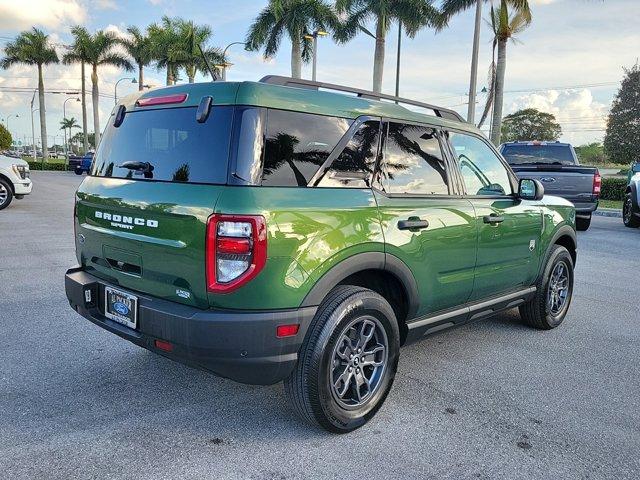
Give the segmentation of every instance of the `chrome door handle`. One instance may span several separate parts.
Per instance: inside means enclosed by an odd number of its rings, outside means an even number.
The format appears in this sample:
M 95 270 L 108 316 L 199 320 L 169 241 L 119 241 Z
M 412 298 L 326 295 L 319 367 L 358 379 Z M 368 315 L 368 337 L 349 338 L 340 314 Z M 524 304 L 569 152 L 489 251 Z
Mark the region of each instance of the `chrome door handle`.
M 483 217 L 483 219 L 484 223 L 489 224 L 496 225 L 503 222 L 504 221 L 504 217 L 496 214 L 491 214 Z
M 429 224 L 428 220 L 424 220 L 417 218 L 413 217 L 406 220 L 402 220 L 398 221 L 398 229 L 403 230 L 418 230 L 428 228 Z

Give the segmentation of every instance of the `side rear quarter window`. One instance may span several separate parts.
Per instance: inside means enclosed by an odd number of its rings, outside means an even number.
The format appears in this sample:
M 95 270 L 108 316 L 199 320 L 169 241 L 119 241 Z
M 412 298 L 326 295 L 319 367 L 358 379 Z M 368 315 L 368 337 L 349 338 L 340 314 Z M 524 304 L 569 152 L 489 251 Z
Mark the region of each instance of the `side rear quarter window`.
M 468 195 L 509 195 L 513 193 L 508 171 L 500 159 L 483 140 L 475 136 L 450 131 L 449 138 L 459 166 Z
M 344 148 L 331 164 L 331 165 L 318 184 L 319 187 L 333 187 L 366 188 L 371 185 L 371 180 L 375 167 L 378 150 L 380 127 L 380 122 L 376 120 L 362 122 Z
M 388 123 L 387 128 L 382 166 L 382 184 L 386 192 L 391 194 L 444 195 L 449 194 L 448 181 L 448 175 L 436 130 L 430 127 L 410 124 Z
M 264 145 L 264 156 L 262 176 L 262 186 L 306 186 L 324 162 L 353 122 L 348 119 L 296 112 L 277 110 L 268 110 L 265 140 Z

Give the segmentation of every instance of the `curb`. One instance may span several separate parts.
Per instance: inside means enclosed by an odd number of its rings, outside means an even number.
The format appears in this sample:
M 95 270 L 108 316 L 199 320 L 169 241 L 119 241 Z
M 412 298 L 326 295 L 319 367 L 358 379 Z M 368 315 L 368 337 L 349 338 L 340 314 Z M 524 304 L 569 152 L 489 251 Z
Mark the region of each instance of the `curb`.
M 622 218 L 622 214 L 621 210 L 608 208 L 603 208 L 595 211 L 594 214 L 598 216 L 613 217 Z

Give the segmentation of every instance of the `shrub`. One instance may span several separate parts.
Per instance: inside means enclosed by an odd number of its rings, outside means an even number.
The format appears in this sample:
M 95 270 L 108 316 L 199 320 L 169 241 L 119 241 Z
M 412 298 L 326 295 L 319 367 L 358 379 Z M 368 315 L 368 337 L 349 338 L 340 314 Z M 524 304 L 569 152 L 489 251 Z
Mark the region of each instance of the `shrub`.
M 602 185 L 600 198 L 606 200 L 613 200 L 620 201 L 624 200 L 625 192 L 627 185 L 627 180 L 622 178 L 618 178 L 604 177 L 602 180 Z
M 65 163 L 54 163 L 35 161 L 30 161 L 28 162 L 30 170 L 35 170 L 58 171 L 66 171 L 67 169 Z

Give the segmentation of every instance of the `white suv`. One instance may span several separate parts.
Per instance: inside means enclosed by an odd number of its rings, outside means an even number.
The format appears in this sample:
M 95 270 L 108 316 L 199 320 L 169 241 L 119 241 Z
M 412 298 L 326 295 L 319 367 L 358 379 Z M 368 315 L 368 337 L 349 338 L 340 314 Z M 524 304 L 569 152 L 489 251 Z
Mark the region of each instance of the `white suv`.
M 32 189 L 32 182 L 30 178 L 30 173 L 28 163 L 23 160 L 9 157 L 4 155 L 0 155 L 0 210 L 6 208 L 11 202 L 13 198 L 21 199 L 25 195 L 31 193 Z

